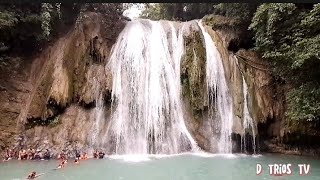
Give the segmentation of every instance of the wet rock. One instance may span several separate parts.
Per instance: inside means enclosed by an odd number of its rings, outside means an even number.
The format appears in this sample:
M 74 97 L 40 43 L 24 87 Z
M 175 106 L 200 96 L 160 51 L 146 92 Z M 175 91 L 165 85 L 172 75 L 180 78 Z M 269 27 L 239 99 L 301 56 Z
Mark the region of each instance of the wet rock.
M 68 151 L 72 150 L 74 143 L 81 147 L 87 146 L 88 142 L 88 138 L 94 122 L 89 120 L 93 118 L 89 116 L 95 106 L 88 106 L 87 105 L 94 102 L 96 89 L 106 92 L 111 90 L 112 79 L 110 73 L 105 71 L 105 65 L 112 46 L 119 33 L 124 26 L 122 21 L 115 22 L 112 28 L 106 28 L 110 26 L 107 21 L 101 22 L 105 17 L 100 14 L 89 12 L 83 22 L 77 24 L 72 28 L 63 36 L 59 38 L 50 46 L 45 49 L 33 59 L 21 61 L 11 61 L 14 65 L 0 71 L 1 102 L 0 107 L 0 129 L 6 129 L 8 133 L 0 133 L 0 141 L 7 146 L 32 146 L 36 148 L 49 148 L 56 152 L 60 152 L 68 142 Z M 22 141 L 14 140 L 14 136 L 19 134 L 26 138 Z M 101 86 L 97 86 L 92 82 L 95 76 L 102 77 L 97 81 Z M 37 122 L 32 126 L 27 125 L 29 122 Z M 87 111 L 80 106 L 86 106 Z M 17 72 L 14 76 L 11 72 Z M 77 118 L 80 122 L 75 122 Z

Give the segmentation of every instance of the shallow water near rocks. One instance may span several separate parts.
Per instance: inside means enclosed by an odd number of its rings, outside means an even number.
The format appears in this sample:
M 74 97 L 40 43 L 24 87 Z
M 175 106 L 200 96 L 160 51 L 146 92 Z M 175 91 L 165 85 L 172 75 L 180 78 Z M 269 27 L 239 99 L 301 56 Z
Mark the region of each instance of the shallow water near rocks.
M 20 161 L 14 160 L 4 163 L 0 163 L 0 179 L 3 180 L 23 179 L 30 172 L 34 170 L 40 173 L 46 173 L 36 179 L 55 180 L 59 179 L 74 180 L 85 180 L 89 179 L 94 180 L 106 179 L 111 180 L 211 180 L 218 179 L 229 180 L 233 179 L 237 180 L 270 179 L 294 179 L 319 179 L 320 175 L 320 162 L 319 158 L 309 157 L 272 154 L 258 155 L 231 154 L 225 155 L 207 154 L 189 154 L 169 155 L 141 156 L 135 155 L 113 156 L 100 160 L 92 159 L 80 162 L 80 164 L 74 164 L 70 161 L 64 169 L 56 170 L 51 170 L 58 165 L 58 160 L 42 161 L 37 162 L 33 161 Z M 293 167 L 293 174 L 282 176 L 270 176 L 268 173 L 268 164 L 272 163 L 291 163 Z M 311 172 L 309 175 L 301 176 L 298 173 L 298 163 L 311 164 Z M 263 172 L 261 176 L 256 175 L 256 164 L 259 163 L 263 166 Z

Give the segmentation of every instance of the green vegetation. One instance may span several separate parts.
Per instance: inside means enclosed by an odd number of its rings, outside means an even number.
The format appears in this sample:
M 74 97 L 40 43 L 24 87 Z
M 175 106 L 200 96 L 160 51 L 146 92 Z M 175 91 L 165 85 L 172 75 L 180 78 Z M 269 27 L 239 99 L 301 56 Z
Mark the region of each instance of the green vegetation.
M 28 56 L 33 55 L 39 51 L 41 51 L 44 46 L 66 32 L 76 21 L 81 21 L 84 12 L 89 11 L 99 12 L 106 15 L 110 20 L 114 21 L 118 20 L 124 9 L 123 3 L 104 3 L 100 4 L 94 3 L 83 4 L 75 3 L 32 3 L 25 4 L 21 3 L 17 4 L 11 3 L 2 3 L 0 6 L 0 66 L 8 64 L 10 57 L 23 56 Z
M 60 117 L 60 115 L 56 115 L 58 116 L 55 116 L 51 122 L 50 121 L 49 127 L 55 127 L 60 124 L 62 123 Z
M 195 3 L 147 3 L 143 12 L 142 13 L 141 17 L 146 18 L 154 20 L 164 19 L 171 20 L 177 20 L 186 21 L 196 19 L 200 19 L 206 15 L 211 14 L 219 15 L 227 17 L 231 17 L 236 18 L 248 26 L 250 23 L 254 12 L 258 5 L 259 4 L 253 3 Z
M 145 8 L 145 9 L 142 13 L 141 17 L 150 19 L 155 20 L 163 19 L 170 20 L 179 20 L 183 21 L 201 18 L 205 15 L 210 13 L 214 8 L 215 3 L 146 3 Z
M 190 3 L 150 3 L 145 6 L 145 9 L 142 13 L 141 18 L 148 18 L 154 20 L 164 19 L 169 20 L 173 20 L 186 21 L 195 19 L 199 19 L 203 18 L 203 21 L 214 29 L 217 30 L 230 30 L 239 37 L 242 38 L 237 38 L 237 42 L 233 42 L 236 46 L 249 47 L 253 45 L 252 39 L 253 35 L 252 31 L 248 31 L 248 27 L 250 24 L 255 11 L 259 4 L 255 3 Z
M 8 54 L 9 52 L 22 53 L 33 53 L 34 48 L 39 48 L 42 43 L 51 39 L 54 35 L 58 33 L 59 28 L 62 24 L 67 23 L 73 18 L 65 12 L 76 7 L 69 7 L 66 5 L 61 6 L 61 3 L 56 3 L 52 4 L 46 3 L 41 4 L 34 3 L 26 5 L 24 4 L 6 4 L 0 4 L 0 32 L 1 36 L 0 41 L 1 47 L 0 54 Z
M 189 36 L 185 37 L 186 43 L 186 53 L 183 58 L 181 67 L 182 67 L 181 71 L 182 91 L 183 96 L 188 99 L 193 111 L 193 116 L 197 116 L 203 111 L 204 107 L 203 98 L 204 100 L 205 92 L 205 49 L 202 44 L 201 38 L 202 34 L 197 31 L 191 33 Z
M 320 4 L 310 5 L 288 3 L 288 4 L 273 3 L 262 4 L 257 10 L 252 20 L 250 27 L 255 33 L 255 41 L 256 39 L 255 49 L 262 54 L 264 58 L 268 60 L 274 69 L 274 73 L 291 86 L 287 94 L 287 119 L 294 122 L 292 125 L 304 123 L 312 121 L 320 121 L 320 72 L 320 58 L 319 54 L 320 40 Z
M 292 121 L 293 125 L 297 125 L 302 123 L 304 123 L 300 121 L 319 121 L 320 103 L 319 98 L 320 100 L 320 94 L 319 85 L 316 86 L 312 84 L 308 83 L 304 83 L 298 87 L 293 88 L 288 94 L 287 99 L 288 105 L 288 109 L 287 114 L 290 120 Z M 315 122 L 316 124 L 320 122 Z
M 32 119 L 28 119 L 28 120 L 25 126 L 27 128 L 25 129 L 30 129 L 36 126 L 47 126 L 51 128 L 55 127 L 60 124 L 62 123 L 60 117 L 59 113 L 58 115 L 51 117 L 48 118 L 43 120 L 38 118 Z
M 286 93 L 287 107 L 286 115 L 288 124 L 294 127 L 298 124 L 319 124 L 320 120 L 320 57 L 319 51 L 320 47 L 320 4 L 269 3 L 257 4 L 247 3 L 222 3 L 218 4 L 212 3 L 183 4 L 173 3 L 155 3 L 148 4 L 142 14 L 142 17 L 158 20 L 158 19 L 179 20 L 185 21 L 204 17 L 203 21 L 214 29 L 233 30 L 241 38 L 251 42 L 243 48 L 250 48 L 261 54 L 264 59 L 271 65 L 274 76 L 282 82 L 286 83 L 288 88 Z

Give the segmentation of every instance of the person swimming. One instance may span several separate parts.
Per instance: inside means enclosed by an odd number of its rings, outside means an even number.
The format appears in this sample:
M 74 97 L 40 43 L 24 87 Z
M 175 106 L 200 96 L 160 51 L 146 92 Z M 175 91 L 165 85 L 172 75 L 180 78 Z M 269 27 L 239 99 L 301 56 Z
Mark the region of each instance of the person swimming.
M 56 169 L 60 169 L 64 167 L 64 161 L 58 165 Z
M 79 164 L 79 160 L 76 158 L 74 161 L 75 164 Z
M 63 160 L 57 167 L 56 169 L 61 169 L 62 168 L 67 164 L 67 160 Z
M 60 169 L 64 166 L 63 165 L 62 163 L 58 165 L 56 169 Z
M 34 179 L 38 176 L 36 176 L 36 172 L 34 171 L 32 172 L 28 175 L 27 179 Z

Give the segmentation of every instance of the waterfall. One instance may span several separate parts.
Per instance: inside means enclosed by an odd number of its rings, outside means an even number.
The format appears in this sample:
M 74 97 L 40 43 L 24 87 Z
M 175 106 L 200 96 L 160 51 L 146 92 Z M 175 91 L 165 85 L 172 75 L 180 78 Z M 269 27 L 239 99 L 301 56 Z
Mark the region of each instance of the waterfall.
M 94 90 L 93 88 L 95 100 L 96 107 L 95 105 L 94 113 L 90 116 L 94 116 L 90 118 L 90 119 L 94 121 L 93 125 L 91 128 L 90 139 L 89 144 L 90 142 L 90 147 L 96 148 L 100 148 L 100 146 L 101 138 L 98 138 L 101 130 L 101 126 L 103 125 L 103 121 L 105 120 L 103 96 L 102 92 L 100 88 L 100 82 L 96 79 L 98 78 L 94 78 L 93 85 Z
M 198 23 L 204 37 L 205 42 L 206 56 L 206 78 L 207 90 L 209 101 L 209 112 L 208 119 L 212 122 L 217 133 L 220 136 L 218 142 L 218 153 L 232 153 L 232 146 L 231 137 L 233 121 L 234 114 L 233 113 L 232 100 L 227 83 L 223 65 L 221 56 L 214 42 L 211 37 L 205 29 L 202 24 L 201 19 Z
M 179 30 L 177 35 L 174 27 L 171 24 L 169 30 L 172 40 L 170 46 L 166 32 L 164 27 L 164 23 L 147 20 L 135 20 L 128 23 L 119 36 L 112 50 L 110 61 L 107 67 L 111 69 L 113 78 L 112 93 L 112 111 L 111 120 L 108 127 L 109 136 L 114 139 L 114 148 L 113 153 L 118 154 L 172 154 L 187 151 L 192 151 L 197 149 L 197 145 L 185 126 L 180 95 L 180 60 L 183 53 L 183 41 L 182 30 Z M 169 48 L 172 46 L 171 53 Z
M 248 86 L 243 73 L 240 68 L 238 61 L 238 57 L 234 56 L 236 64 L 240 72 L 242 77 L 243 91 L 244 104 L 243 111 L 243 122 L 242 124 L 244 133 L 241 137 L 241 151 L 246 151 L 247 149 L 247 141 L 246 132 L 250 130 L 251 130 L 252 136 L 252 144 L 253 152 L 256 153 L 256 135 L 257 135 L 256 131 L 256 127 L 250 112 L 249 109 L 249 105 L 248 100 L 249 96 L 248 91 Z
M 256 141 L 255 143 L 256 133 L 254 123 L 252 118 L 250 114 L 248 106 L 249 106 L 248 101 L 248 87 L 243 75 L 242 74 L 243 86 L 243 90 L 244 102 L 243 119 L 243 123 L 244 133 L 247 129 L 251 129 L 252 133 L 253 141 L 253 150 L 255 154 L 256 152 Z M 246 135 L 244 134 L 242 138 L 244 138 L 244 149 L 246 149 Z
M 170 25 L 171 31 L 172 33 L 171 38 L 172 42 L 171 40 L 172 48 L 171 46 L 172 52 L 172 56 L 174 64 L 175 77 L 177 78 L 176 81 L 177 90 L 179 93 L 180 96 L 181 89 L 180 74 L 180 70 L 181 58 L 185 51 L 184 46 L 183 32 L 184 30 L 185 24 L 183 24 L 181 28 L 178 29 L 178 34 L 177 36 L 176 30 L 171 22 Z M 173 51 L 174 50 L 176 51 Z

